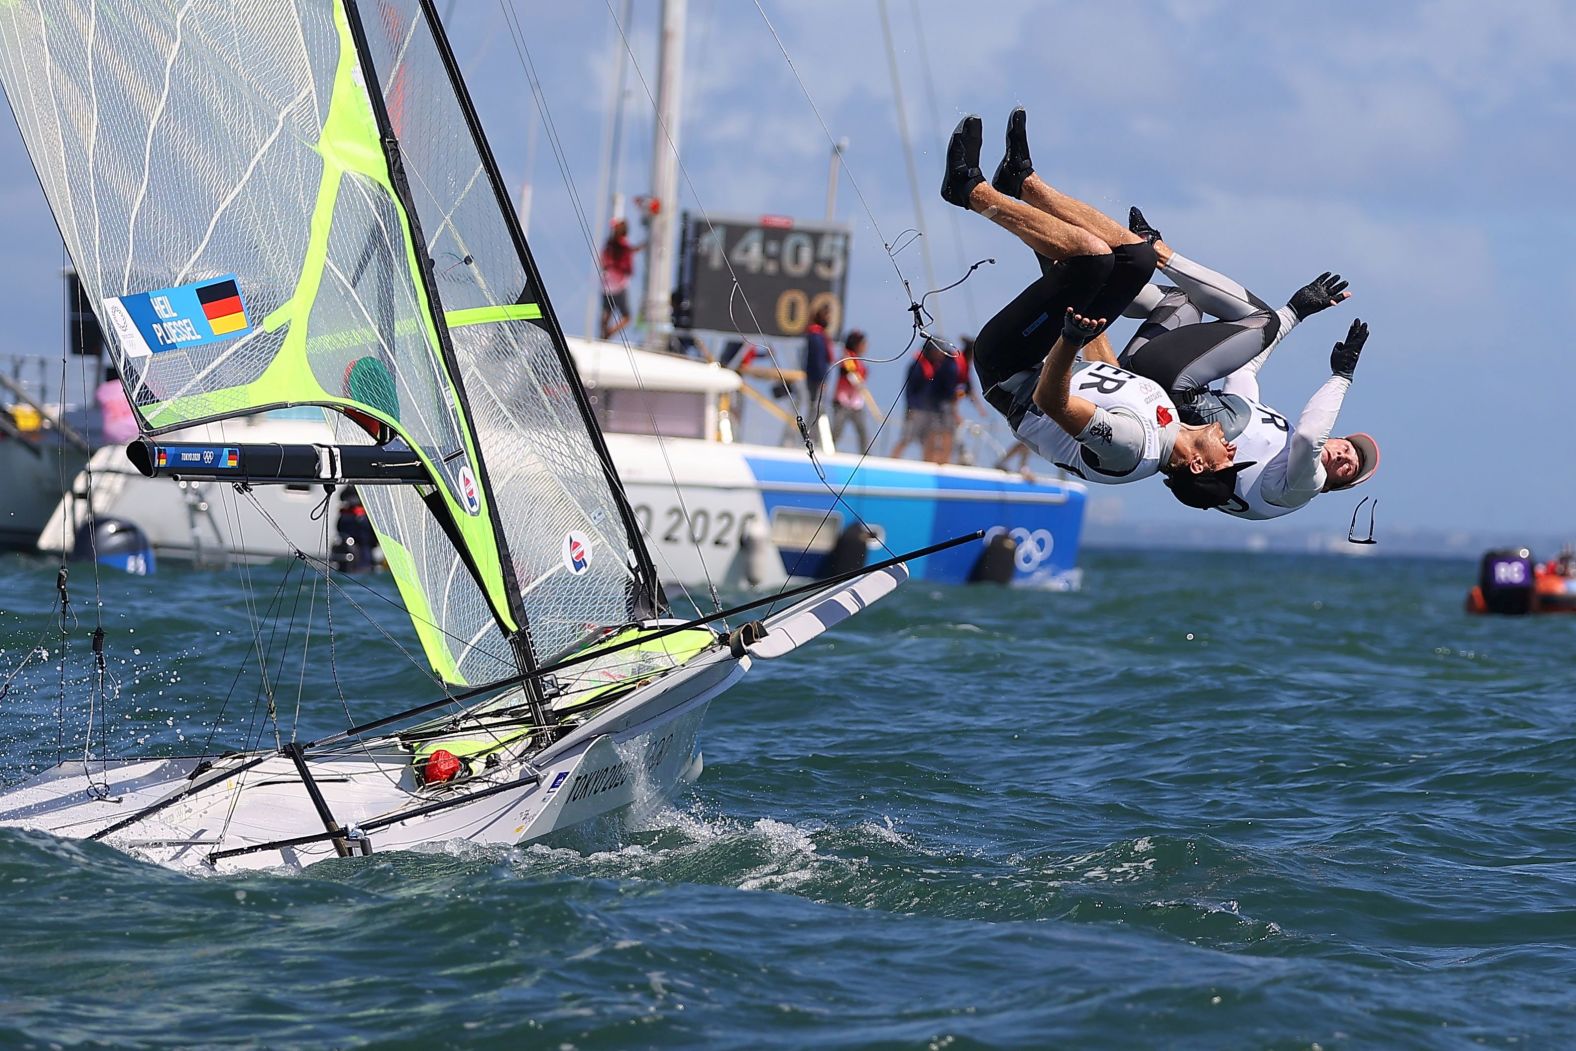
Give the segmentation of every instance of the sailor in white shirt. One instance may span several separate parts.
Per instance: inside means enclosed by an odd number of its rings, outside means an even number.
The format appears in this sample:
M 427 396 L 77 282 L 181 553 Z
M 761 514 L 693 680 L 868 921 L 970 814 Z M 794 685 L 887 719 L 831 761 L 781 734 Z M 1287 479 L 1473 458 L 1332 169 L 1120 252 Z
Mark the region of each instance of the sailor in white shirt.
M 985 398 L 1010 421 L 1016 435 L 1048 460 L 1089 481 L 1121 485 L 1157 474 L 1201 474 L 1230 466 L 1232 451 L 1217 423 L 1190 427 L 1178 419 L 1176 406 L 1160 385 L 1108 362 L 1073 365 L 1080 348 L 1124 310 L 1154 271 L 1155 253 L 1148 241 L 1090 206 L 1055 190 L 1034 172 L 1027 145 L 1025 114 L 1019 107 L 1008 118 L 1005 154 L 993 180 L 985 182 L 979 163 L 983 125 L 976 115 L 962 119 L 949 142 L 941 195 L 948 202 L 980 215 L 1015 235 L 1034 251 L 1042 275 L 983 325 L 976 341 L 974 363 Z
M 1268 458 L 1238 474 L 1231 501 L 1216 506 L 1225 513 L 1248 519 L 1265 519 L 1283 516 L 1304 506 L 1320 493 L 1348 489 L 1370 479 L 1379 467 L 1380 455 L 1376 441 L 1361 431 L 1344 437 L 1330 437 L 1369 332 L 1362 320 L 1354 320 L 1345 339 L 1334 346 L 1330 359 L 1331 374 L 1308 401 L 1294 426 L 1288 430 L 1286 419 L 1258 402 L 1257 368 L 1261 358 L 1228 377 L 1221 391 L 1221 402 L 1240 397 L 1250 406 L 1247 424 L 1237 440 L 1264 446 Z
M 1073 365 L 1079 350 L 1105 326 L 1105 319 L 1085 319 L 1068 307 L 1061 335 L 1038 370 L 1023 370 L 993 386 L 985 397 L 1008 418 L 1016 435 L 1046 459 L 1087 480 L 1103 484 L 1124 484 L 1164 472 L 1169 478 L 1220 471 L 1230 467 L 1234 451 L 1218 421 L 1195 426 L 1182 423 L 1171 397 L 1151 380 L 1106 363 L 1086 364 L 1075 371 Z

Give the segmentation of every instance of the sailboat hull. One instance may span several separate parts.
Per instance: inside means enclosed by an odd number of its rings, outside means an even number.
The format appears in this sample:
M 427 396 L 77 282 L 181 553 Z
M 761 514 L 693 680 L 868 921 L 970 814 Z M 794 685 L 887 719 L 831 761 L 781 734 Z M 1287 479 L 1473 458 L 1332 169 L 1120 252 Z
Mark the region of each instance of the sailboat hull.
M 296 758 L 283 752 L 236 753 L 211 762 L 194 757 L 63 764 L 0 796 L 0 827 L 28 828 L 75 839 L 96 838 L 170 868 L 228 871 L 309 865 L 326 859 L 455 842 L 500 846 L 529 841 L 625 808 L 652 806 L 699 772 L 698 732 L 711 702 L 742 679 L 756 659 L 775 659 L 796 649 L 885 597 L 908 578 L 901 562 L 817 591 L 766 619 L 761 632 L 737 651 L 721 638 L 671 671 L 652 673 L 627 695 L 586 716 L 563 736 L 541 747 L 525 736 L 489 766 L 448 787 L 418 785 L 410 745 L 395 736 L 340 743 L 337 753 L 314 749 L 299 759 L 312 778 L 309 787 Z M 470 709 L 471 715 L 499 712 L 518 698 L 506 695 Z
M 631 695 L 526 760 L 509 762 L 446 791 L 423 789 L 416 782 L 408 753 L 379 750 L 379 742 L 367 741 L 367 751 L 310 759 L 309 771 L 337 828 L 384 824 L 356 839 L 264 846 L 320 833 L 327 829 L 290 757 L 279 754 L 226 778 L 223 771 L 262 757 L 259 753 L 233 755 L 198 773 L 196 757 L 60 765 L 0 798 L 0 826 L 27 828 L 71 838 L 88 838 L 112 824 L 198 784 L 213 783 L 105 838 L 108 843 L 167 867 L 215 871 L 299 867 L 351 853 L 372 853 L 449 842 L 504 846 L 533 839 L 627 808 L 652 806 L 665 799 L 696 763 L 698 733 L 711 700 L 734 684 L 748 669 L 750 658 L 735 660 L 722 650 Z M 449 801 L 453 804 L 402 820 L 397 814 Z

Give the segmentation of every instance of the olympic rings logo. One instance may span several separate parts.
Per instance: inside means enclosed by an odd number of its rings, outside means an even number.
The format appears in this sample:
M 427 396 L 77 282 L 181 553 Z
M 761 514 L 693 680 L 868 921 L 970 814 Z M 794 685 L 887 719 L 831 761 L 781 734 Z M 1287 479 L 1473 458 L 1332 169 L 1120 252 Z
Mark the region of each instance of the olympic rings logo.
M 997 525 L 988 531 L 986 537 L 987 542 L 996 535 L 1006 534 L 1015 542 L 1015 564 L 1019 572 L 1032 573 L 1048 560 L 1054 551 L 1055 539 L 1051 531 L 1044 528 L 1030 530 L 1024 527 L 1005 528 Z

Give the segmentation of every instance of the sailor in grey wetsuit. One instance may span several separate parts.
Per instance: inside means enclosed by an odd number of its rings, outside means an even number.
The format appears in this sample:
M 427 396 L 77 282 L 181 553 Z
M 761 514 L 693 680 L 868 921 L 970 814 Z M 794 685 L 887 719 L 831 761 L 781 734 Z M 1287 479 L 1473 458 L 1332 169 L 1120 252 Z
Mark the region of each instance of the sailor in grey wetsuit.
M 1358 432 L 1339 439 L 1330 437 L 1369 330 L 1359 319 L 1352 323 L 1345 340 L 1336 344 L 1331 355 L 1331 375 L 1307 402 L 1294 427 L 1289 428 L 1287 420 L 1258 401 L 1257 372 L 1273 346 L 1248 365 L 1227 377 L 1218 397 L 1223 404 L 1234 400 L 1247 406 L 1246 421 L 1236 440 L 1252 449 L 1238 454 L 1243 463 L 1258 458 L 1256 463 L 1236 476 L 1232 497 L 1217 509 L 1248 520 L 1275 518 L 1299 509 L 1321 493 L 1351 488 L 1371 478 L 1379 466 L 1379 448 L 1370 435 Z
M 1305 506 L 1317 493 L 1359 485 L 1378 469 L 1378 446 L 1366 433 L 1331 439 L 1330 433 L 1367 336 L 1367 327 L 1357 321 L 1331 356 L 1332 375 L 1311 398 L 1293 430 L 1284 416 L 1260 402 L 1257 373 L 1282 338 L 1302 320 L 1347 298 L 1345 281 L 1327 272 L 1296 293 L 1284 308 L 1274 311 L 1241 285 L 1169 250 L 1135 208 L 1130 222 L 1156 245 L 1162 271 L 1177 281 L 1178 288 L 1145 287 L 1127 313 L 1147 319 L 1119 359 L 1122 365 L 1162 384 L 1174 398 L 1183 421 L 1193 423 L 1219 422 L 1238 449 L 1234 466 L 1216 477 L 1185 478 L 1167 482 L 1181 501 L 1192 506 L 1218 509 L 1239 517 L 1257 519 L 1278 517 Z M 1222 320 L 1204 324 L 1204 313 Z M 1209 384 L 1223 379 L 1222 387 L 1210 390 Z

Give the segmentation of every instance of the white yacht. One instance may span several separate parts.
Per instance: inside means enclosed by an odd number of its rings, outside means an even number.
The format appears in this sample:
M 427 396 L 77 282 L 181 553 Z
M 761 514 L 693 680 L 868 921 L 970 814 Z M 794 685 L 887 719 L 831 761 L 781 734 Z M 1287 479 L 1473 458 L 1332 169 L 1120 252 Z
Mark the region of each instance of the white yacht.
M 817 455 L 824 479 L 801 449 L 741 441 L 737 436 L 743 381 L 736 371 L 690 358 L 571 338 L 570 346 L 663 581 L 685 589 L 773 587 L 790 578 L 817 578 L 856 565 L 865 553 L 913 550 L 979 529 L 1001 539 L 991 546 L 957 548 L 911 564 L 915 577 L 954 584 L 973 580 L 1064 589 L 1075 586 L 1086 490 L 1081 481 L 1040 479 L 985 467 L 935 464 L 831 451 Z M 104 447 L 82 472 L 39 537 L 39 549 L 54 553 L 69 545 L 90 501 L 97 516 L 127 521 L 142 530 L 157 559 L 208 564 L 287 557 L 295 547 L 321 554 L 333 541 L 338 498 L 313 487 L 260 487 L 243 499 L 223 483 L 146 479 L 134 470 L 120 447 Z M 333 443 L 327 426 L 317 409 L 289 409 L 253 419 L 209 425 L 169 438 L 204 443 Z

